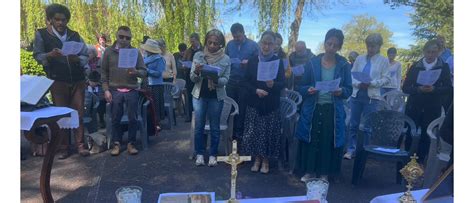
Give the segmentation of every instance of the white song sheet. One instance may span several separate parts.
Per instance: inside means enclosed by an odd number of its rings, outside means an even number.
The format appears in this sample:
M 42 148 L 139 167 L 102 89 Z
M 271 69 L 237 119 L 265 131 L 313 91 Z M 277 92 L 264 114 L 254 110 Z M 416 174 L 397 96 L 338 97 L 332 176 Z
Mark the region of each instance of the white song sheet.
M 277 60 L 266 62 L 260 62 L 258 63 L 257 80 L 260 81 L 267 81 L 274 80 L 277 76 L 279 67 L 279 63 L 280 61 L 278 58 Z
M 119 60 L 118 67 L 121 68 L 135 68 L 137 62 L 138 54 L 138 50 L 136 49 L 125 49 L 121 48 L 123 49 L 119 49 Z
M 362 72 L 352 72 L 352 74 L 353 78 L 363 83 L 369 83 L 373 80 L 372 79 L 369 74 Z
M 292 71 L 295 76 L 300 76 L 304 74 L 304 65 L 297 65 L 299 66 L 292 67 Z
M 316 86 L 315 84 L 316 89 L 322 92 L 329 92 L 336 91 L 339 87 L 340 82 L 341 78 L 336 78 L 338 79 L 325 81 L 320 81 L 316 82 Z
M 181 61 L 182 66 L 186 68 L 190 68 L 189 69 L 192 67 L 192 61 Z
M 80 42 L 70 41 L 66 41 L 65 43 L 64 41 L 61 51 L 64 56 L 73 55 L 77 55 L 82 49 L 84 45 L 84 44 Z
M 423 85 L 427 85 L 432 86 L 439 78 L 441 73 L 441 69 L 438 69 L 434 70 L 420 71 L 417 78 L 417 83 Z

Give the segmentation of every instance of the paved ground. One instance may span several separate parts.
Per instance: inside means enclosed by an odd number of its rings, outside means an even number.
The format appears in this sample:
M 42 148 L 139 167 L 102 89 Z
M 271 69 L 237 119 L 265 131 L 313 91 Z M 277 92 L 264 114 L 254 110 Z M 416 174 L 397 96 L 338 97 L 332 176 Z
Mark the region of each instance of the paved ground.
M 150 137 L 150 148 L 136 156 L 129 156 L 126 152 L 117 157 L 111 157 L 108 151 L 84 158 L 76 154 L 65 160 L 55 160 L 51 177 L 51 187 L 54 199 L 58 202 L 116 202 L 114 191 L 119 187 L 129 185 L 137 185 L 143 188 L 142 202 L 150 203 L 157 202 L 160 193 L 175 192 L 215 191 L 217 200 L 229 198 L 230 178 L 230 166 L 221 163 L 215 168 L 203 167 L 195 167 L 194 162 L 188 159 L 189 153 L 189 143 L 190 123 L 184 123 L 182 118 L 178 118 L 178 125 L 171 131 L 164 130 L 158 137 Z M 356 188 L 349 183 L 352 175 L 353 160 L 343 160 L 342 179 L 340 183 L 330 182 L 328 202 L 369 202 L 373 197 L 384 194 L 402 192 L 404 187 L 395 183 L 395 164 L 368 161 L 363 180 Z M 279 171 L 274 164 L 271 166 L 270 173 L 266 175 L 253 173 L 250 171 L 251 163 L 240 165 L 237 186 L 244 197 L 268 197 L 305 195 L 305 187 L 298 177 Z M 39 192 L 39 180 L 42 158 L 29 156 L 27 160 L 21 161 L 21 202 L 41 202 L 41 196 Z M 28 151 L 27 144 L 23 139 L 22 143 L 24 151 Z

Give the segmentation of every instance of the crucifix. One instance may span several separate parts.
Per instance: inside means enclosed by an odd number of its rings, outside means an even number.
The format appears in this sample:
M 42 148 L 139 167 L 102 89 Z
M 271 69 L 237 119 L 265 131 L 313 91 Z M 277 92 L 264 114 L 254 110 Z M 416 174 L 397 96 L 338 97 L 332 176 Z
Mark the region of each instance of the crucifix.
M 227 203 L 236 203 L 240 202 L 236 199 L 236 187 L 237 169 L 237 165 L 245 161 L 249 161 L 251 160 L 251 156 L 240 156 L 237 152 L 237 142 L 235 139 L 232 143 L 232 153 L 228 156 L 218 156 L 217 159 L 218 162 L 224 162 L 231 165 L 232 166 L 231 171 L 231 196 L 229 200 L 227 200 Z

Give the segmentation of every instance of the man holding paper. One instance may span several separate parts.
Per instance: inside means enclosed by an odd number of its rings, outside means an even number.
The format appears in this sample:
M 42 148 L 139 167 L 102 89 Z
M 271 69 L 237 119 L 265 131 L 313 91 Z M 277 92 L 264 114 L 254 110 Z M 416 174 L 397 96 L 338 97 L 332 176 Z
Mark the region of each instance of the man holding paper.
M 303 102 L 301 106 L 300 117 L 297 126 L 296 133 L 296 137 L 300 140 L 298 149 L 297 164 L 296 171 L 305 174 L 302 179 L 303 182 L 309 178 L 314 178 L 318 175 L 327 180 L 329 176 L 339 175 L 344 146 L 345 134 L 345 112 L 343 103 L 352 93 L 352 82 L 350 72 L 351 68 L 346 59 L 337 53 L 342 47 L 344 39 L 343 31 L 333 28 L 327 32 L 324 43 L 325 53 L 315 56 L 308 61 L 305 66 L 305 73 L 297 90 L 303 97 Z
M 413 119 L 418 129 L 421 128 L 421 138 L 417 150 L 417 154 L 420 158 L 421 164 L 428 153 L 430 141 L 426 131 L 429 124 L 441 115 L 441 108 L 445 97 L 453 91 L 449 67 L 442 59 L 438 57 L 441 48 L 434 39 L 424 44 L 423 53 L 424 57 L 413 65 L 408 71 L 406 78 L 402 87 L 403 92 L 409 94 L 406 107 L 406 114 Z M 407 137 L 406 147 L 411 145 L 411 137 Z
M 293 84 L 288 84 L 289 88 L 293 89 L 295 85 L 298 85 L 304 73 L 304 66 L 314 55 L 309 48 L 308 50 L 304 41 L 297 41 L 295 47 L 295 51 L 289 55 L 289 61 L 291 68 L 292 66 L 292 71 L 294 78 Z
M 102 62 L 102 84 L 104 91 L 104 95 L 107 102 L 112 104 L 112 128 L 114 128 L 112 138 L 114 145 L 111 151 L 111 156 L 116 156 L 120 154 L 120 142 L 122 139 L 122 131 L 120 123 L 123 113 L 123 105 L 126 104 L 129 121 L 128 128 L 128 141 L 127 150 L 129 154 L 134 155 L 139 152 L 135 147 L 136 135 L 138 128 L 137 116 L 138 100 L 138 91 L 135 89 L 140 88 L 136 77 L 145 78 L 147 73 L 141 53 L 130 45 L 132 34 L 130 28 L 126 26 L 120 26 L 117 31 L 116 36 L 116 41 L 104 51 Z
M 234 138 L 239 138 L 243 135 L 245 113 L 247 104 L 246 99 L 248 96 L 246 90 L 242 86 L 242 82 L 244 79 L 245 72 L 245 68 L 247 67 L 249 58 L 258 55 L 259 46 L 256 42 L 246 37 L 243 25 L 239 23 L 234 23 L 231 27 L 231 31 L 233 39 L 229 41 L 226 47 L 225 53 L 231 58 L 231 69 L 229 81 L 226 87 L 226 91 L 228 96 L 232 98 L 238 104 L 239 108 L 239 113 L 234 118 Z
M 35 34 L 34 50 L 33 55 L 38 63 L 42 64 L 48 78 L 54 81 L 50 89 L 53 101 L 56 106 L 68 107 L 78 111 L 79 117 L 79 126 L 74 131 L 78 152 L 83 156 L 89 155 L 89 151 L 85 147 L 83 138 L 84 134 L 84 126 L 82 120 L 84 111 L 85 75 L 84 67 L 88 61 L 87 46 L 85 46 L 82 39 L 78 33 L 68 28 L 67 25 L 71 16 L 69 9 L 63 5 L 57 4 L 51 4 L 46 9 L 46 18 L 49 23 L 46 28 L 39 29 Z M 69 156 L 69 135 L 70 130 L 60 130 L 62 141 L 59 147 L 58 156 L 61 160 Z
M 363 115 L 367 115 L 372 112 L 376 111 L 379 104 L 379 100 L 381 100 L 381 87 L 390 82 L 389 67 L 389 60 L 381 55 L 380 54 L 380 49 L 383 43 L 383 38 L 379 33 L 369 34 L 365 40 L 367 50 L 367 54 L 361 55 L 357 57 L 352 69 L 352 83 L 354 91 L 352 92 L 352 96 L 350 100 L 351 113 L 350 118 L 350 140 L 347 147 L 347 152 L 343 157 L 347 159 L 351 159 L 355 152 L 356 148 L 356 138 L 359 128 L 360 121 Z

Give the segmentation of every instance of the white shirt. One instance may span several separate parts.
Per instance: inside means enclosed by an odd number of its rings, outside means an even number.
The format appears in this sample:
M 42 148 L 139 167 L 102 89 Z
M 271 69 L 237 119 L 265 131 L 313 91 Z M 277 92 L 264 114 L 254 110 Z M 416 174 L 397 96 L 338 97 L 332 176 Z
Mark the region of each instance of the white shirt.
M 369 85 L 368 90 L 368 96 L 372 99 L 382 99 L 380 93 L 380 89 L 383 85 L 387 84 L 390 80 L 389 73 L 389 63 L 388 59 L 384 57 L 379 54 L 376 54 L 370 58 L 371 65 L 370 76 L 372 80 Z M 354 63 L 353 67 L 352 72 L 362 72 L 364 68 L 367 63 L 367 54 L 365 54 L 357 57 Z M 358 86 L 361 82 L 357 80 L 352 77 L 352 82 L 353 88 L 352 97 L 356 97 L 359 90 Z
M 394 64 L 389 64 L 389 74 L 390 80 L 387 84 L 382 87 L 386 88 L 395 88 L 398 90 L 400 90 L 401 80 L 401 76 L 402 70 L 401 63 L 396 61 Z
M 426 60 L 426 58 L 423 58 L 423 64 L 426 69 L 426 70 L 430 70 L 435 66 L 437 62 L 437 57 L 432 63 L 428 63 Z
M 53 25 L 52 28 L 53 32 L 61 41 L 62 42 L 64 43 L 66 41 L 67 37 L 67 31 L 66 29 L 64 35 L 61 36 L 55 29 Z

